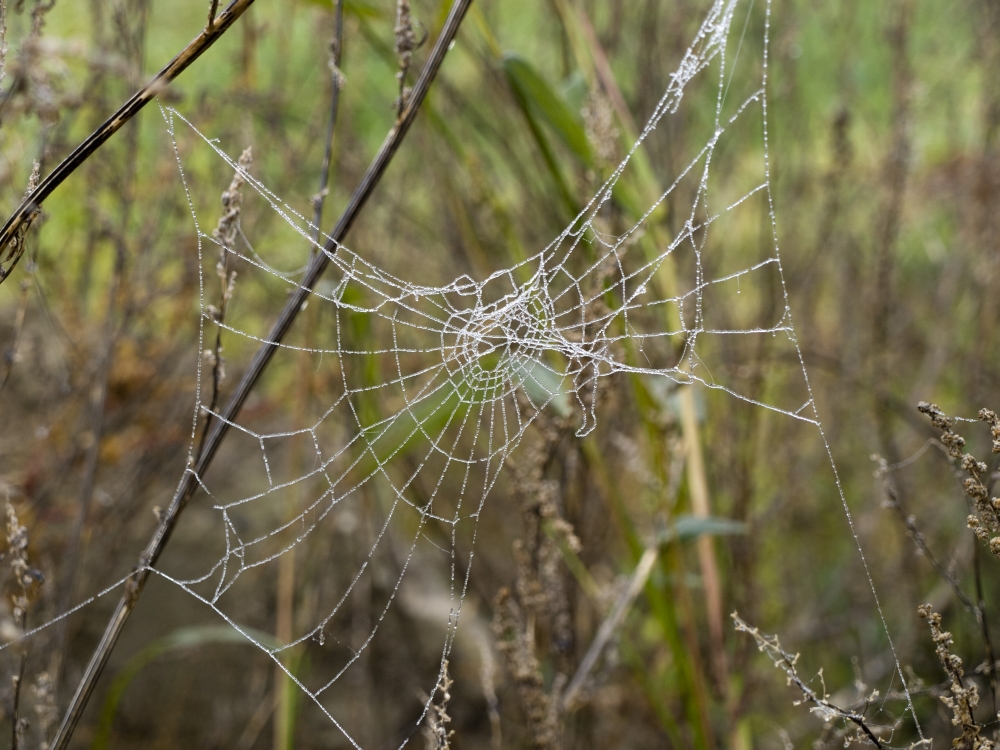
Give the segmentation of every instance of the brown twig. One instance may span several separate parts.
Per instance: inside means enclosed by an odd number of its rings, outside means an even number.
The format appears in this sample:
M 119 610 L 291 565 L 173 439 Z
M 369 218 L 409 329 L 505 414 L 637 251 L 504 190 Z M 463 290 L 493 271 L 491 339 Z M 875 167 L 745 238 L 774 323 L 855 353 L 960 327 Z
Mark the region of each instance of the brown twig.
M 407 105 L 411 91 L 406 85 L 406 80 L 412 61 L 412 53 L 421 46 L 426 39 L 426 32 L 422 38 L 418 39 L 414 31 L 414 22 L 419 23 L 412 16 L 409 0 L 397 0 L 396 24 L 394 29 L 395 43 L 395 51 L 398 59 L 399 69 L 396 75 L 399 85 L 399 93 L 394 107 L 401 116 Z
M 143 589 L 151 568 L 157 561 L 175 529 L 180 516 L 198 486 L 197 476 L 205 474 L 229 428 L 299 314 L 312 290 L 330 262 L 330 254 L 334 253 L 367 202 L 411 126 L 422 102 L 439 69 L 472 0 L 455 0 L 439 37 L 402 113 L 397 119 L 355 191 L 324 247 L 324 251 L 314 256 L 300 285 L 294 289 L 268 336 L 251 361 L 243 377 L 213 426 L 197 459 L 186 473 L 161 521 L 142 554 L 110 621 L 92 656 L 49 750 L 65 750 L 94 687 Z M 248 5 L 251 0 L 236 0 L 226 13 L 242 2 Z
M 981 554 L 979 545 L 974 545 L 974 577 L 976 588 L 978 606 L 976 614 L 984 644 L 984 649 L 986 658 L 984 663 L 989 679 L 994 717 L 1000 718 L 1000 687 L 998 681 L 995 652 L 992 643 L 987 616 L 985 600 L 983 590 L 981 570 Z M 994 721 L 994 740 L 1000 739 L 1000 727 Z
M 133 96 L 69 155 L 26 197 L 0 230 L 0 284 L 8 277 L 23 254 L 24 238 L 43 201 L 102 145 L 221 37 L 255 0 L 234 0 L 211 25 L 207 27 L 159 72 L 149 83 Z
M 965 440 L 952 429 L 953 420 L 949 418 L 934 404 L 920 402 L 917 409 L 929 417 L 934 427 L 942 430 L 941 441 L 944 445 L 948 455 L 968 476 L 963 483 L 963 489 L 971 501 L 975 514 L 968 516 L 968 525 L 979 540 L 987 543 L 994 555 L 1000 558 L 1000 498 L 991 498 L 989 489 L 982 480 L 988 477 L 988 466 L 968 453 L 964 452 Z M 979 414 L 980 419 L 990 425 L 993 439 L 993 453 L 1000 453 L 1000 417 L 988 409 L 982 409 Z
M 1000 557 L 1000 499 L 991 496 L 992 479 L 987 465 L 964 451 L 965 439 L 953 431 L 953 420 L 945 415 L 936 405 L 920 402 L 917 409 L 929 417 L 933 425 L 942 431 L 940 440 L 953 464 L 967 475 L 962 485 L 975 514 L 968 517 L 968 526 L 980 541 L 987 542 L 994 555 Z M 995 715 L 997 714 L 1000 691 L 995 665 L 996 660 L 989 629 L 982 589 L 979 555 L 979 545 L 975 545 L 974 571 L 977 588 L 978 605 L 975 612 L 982 636 Z M 979 419 L 991 426 L 993 454 L 1000 453 L 1000 418 L 993 411 L 984 408 L 979 413 Z
M 21 524 L 8 498 L 6 509 L 6 550 L 0 557 L 0 562 L 9 561 L 15 589 L 11 596 L 14 624 L 22 631 L 26 628 L 27 616 L 32 597 L 32 590 L 43 581 L 41 573 L 30 567 L 27 550 L 29 542 L 28 529 Z M 18 673 L 12 677 L 14 691 L 12 721 L 12 750 L 17 750 L 21 745 L 22 736 L 28 725 L 27 720 L 19 716 L 20 703 L 28 649 L 21 649 Z
M 974 710 L 979 700 L 977 686 L 973 684 L 967 688 L 963 684 L 964 672 L 962 666 L 962 659 L 950 652 L 953 641 L 950 633 L 941 629 L 941 615 L 934 612 L 930 603 L 917 608 L 920 617 L 928 621 L 937 655 L 950 681 L 950 695 L 942 695 L 941 700 L 953 713 L 952 725 L 962 728 L 962 736 L 952 742 L 955 750 L 991 750 L 994 746 L 990 740 L 981 737 L 981 727 L 974 719 Z
M 238 167 L 227 189 L 222 193 L 221 200 L 224 210 L 213 233 L 213 237 L 219 245 L 219 260 L 215 268 L 220 281 L 219 307 L 210 306 L 208 310 L 217 327 L 213 349 L 204 351 L 205 356 L 210 359 L 212 367 L 212 395 L 206 411 L 207 415 L 199 448 L 200 453 L 212 423 L 219 398 L 222 383 L 225 378 L 225 363 L 223 354 L 222 333 L 229 302 L 233 294 L 237 271 L 230 269 L 230 259 L 238 232 L 242 200 L 241 188 L 245 181 L 244 177 L 252 161 L 252 149 L 248 146 L 239 158 Z
M 323 164 L 321 170 L 319 189 L 313 198 L 313 242 L 318 243 L 324 203 L 329 191 L 328 187 L 330 170 L 332 161 L 333 145 L 340 99 L 340 91 L 344 83 L 344 78 L 340 70 L 343 42 L 343 0 L 336 0 L 335 19 L 335 37 L 331 45 L 330 67 L 331 71 L 331 107 L 327 130 Z
M 762 633 L 758 628 L 750 626 L 734 612 L 731 616 L 737 631 L 747 633 L 753 637 L 757 644 L 758 650 L 768 655 L 777 667 L 785 673 L 789 683 L 795 685 L 803 695 L 803 701 L 812 705 L 811 712 L 828 722 L 835 719 L 841 719 L 853 723 L 868 740 L 881 750 L 885 747 L 866 722 L 864 715 L 854 710 L 844 709 L 830 702 L 827 695 L 819 695 L 798 675 L 797 668 L 798 654 L 790 654 L 783 650 L 777 636 L 773 636 Z
M 891 479 L 889 466 L 883 457 L 873 456 L 879 466 L 875 476 L 882 479 L 886 498 L 885 506 L 896 512 L 920 554 L 926 558 L 935 570 L 948 584 L 967 610 L 973 614 L 980 628 L 986 658 L 985 667 L 990 679 L 990 686 L 994 707 L 994 713 L 998 712 L 998 698 L 1000 694 L 998 687 L 994 651 L 987 621 L 979 561 L 980 551 L 979 545 L 974 545 L 974 576 L 977 594 L 976 601 L 963 591 L 957 578 L 930 550 L 923 535 L 916 526 L 915 518 L 906 512 L 902 505 L 897 489 Z

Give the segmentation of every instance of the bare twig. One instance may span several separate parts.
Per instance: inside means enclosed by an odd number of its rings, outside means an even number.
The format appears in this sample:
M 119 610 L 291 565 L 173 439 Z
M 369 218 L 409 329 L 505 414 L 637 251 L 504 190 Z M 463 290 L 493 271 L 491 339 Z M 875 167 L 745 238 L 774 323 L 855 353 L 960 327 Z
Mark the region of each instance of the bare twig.
M 326 144 L 321 172 L 319 188 L 313 199 L 314 214 L 313 219 L 313 242 L 318 243 L 324 203 L 328 192 L 329 177 L 332 159 L 333 145 L 340 98 L 339 93 L 345 81 L 340 69 L 343 41 L 343 0 L 337 0 L 335 12 L 335 37 L 331 44 L 330 66 L 331 70 L 331 105 L 326 137 Z
M 942 430 L 941 441 L 947 454 L 957 467 L 967 474 L 962 486 L 976 514 L 968 516 L 968 525 L 980 541 L 988 541 L 992 553 L 1000 558 L 1000 499 L 991 496 L 992 479 L 987 465 L 964 451 L 965 439 L 953 431 L 953 420 L 948 417 L 934 404 L 921 402 L 917 408 L 929 417 L 934 426 Z M 979 544 L 974 549 L 974 567 L 978 604 L 974 611 L 976 615 L 983 641 L 992 700 L 995 716 L 999 710 L 1000 690 L 995 665 L 996 660 L 985 610 L 985 604 L 982 592 Z M 996 454 L 1000 453 L 1000 418 L 993 411 L 984 408 L 979 413 L 980 420 L 991 426 L 992 452 Z M 995 731 L 995 736 L 1000 736 L 1000 731 Z
M 432 704 L 426 718 L 425 736 L 427 750 L 451 750 L 451 740 L 456 731 L 448 729 L 448 725 L 452 720 L 447 711 L 451 697 L 450 688 L 453 683 L 449 673 L 449 662 L 445 659 L 436 689 L 440 696 L 439 701 Z
M 758 628 L 750 626 L 734 612 L 731 616 L 737 631 L 747 633 L 753 637 L 760 651 L 767 654 L 772 660 L 775 666 L 786 674 L 789 684 L 794 684 L 802 694 L 804 702 L 812 704 L 811 711 L 826 722 L 839 719 L 853 723 L 859 732 L 880 750 L 885 747 L 867 723 L 863 714 L 856 711 L 844 709 L 830 702 L 826 694 L 820 695 L 814 690 L 798 675 L 797 668 L 798 654 L 791 654 L 783 650 L 777 636 L 764 634 Z
M 984 667 L 989 679 L 994 716 L 1000 719 L 1000 687 L 998 681 L 995 652 L 992 643 L 987 616 L 985 600 L 983 592 L 981 569 L 981 554 L 979 545 L 974 545 L 974 577 L 976 588 L 978 605 L 976 614 L 984 644 L 985 658 Z M 1000 739 L 1000 727 L 993 721 L 994 727 L 993 733 L 995 741 Z
M 26 628 L 28 610 L 31 603 L 32 591 L 43 580 L 40 572 L 30 568 L 27 551 L 29 540 L 28 529 L 21 524 L 8 498 L 6 509 L 6 550 L 0 557 L 0 562 L 9 562 L 13 578 L 13 591 L 10 597 L 13 605 L 13 618 L 16 627 L 22 631 Z M 21 649 L 18 673 L 12 677 L 13 687 L 13 702 L 11 746 L 13 750 L 17 750 L 21 745 L 21 739 L 28 726 L 28 720 L 19 716 L 20 700 L 23 688 L 23 681 L 27 656 L 27 649 Z
M 204 352 L 212 366 L 212 394 L 208 408 L 199 453 L 203 445 L 213 420 L 225 374 L 222 338 L 222 333 L 229 302 L 232 297 L 237 272 L 230 269 L 230 259 L 238 232 L 242 200 L 241 188 L 245 181 L 244 177 L 252 161 L 252 152 L 249 146 L 241 155 L 238 162 L 238 167 L 227 189 L 222 193 L 221 200 L 224 210 L 213 233 L 213 238 L 219 243 L 219 260 L 216 267 L 217 274 L 220 280 L 219 307 L 210 307 L 209 311 L 216 325 L 216 335 L 213 349 Z
M 963 685 L 964 672 L 961 659 L 950 651 L 953 643 L 951 633 L 941 630 L 941 615 L 934 612 L 930 604 L 926 604 L 918 608 L 919 615 L 928 621 L 937 655 L 950 681 L 950 695 L 941 695 L 941 701 L 953 711 L 952 725 L 962 728 L 962 736 L 952 743 L 957 750 L 992 750 L 994 746 L 991 741 L 980 736 L 981 730 L 974 717 L 974 710 L 979 700 L 977 686 L 973 684 L 967 688 Z
M 998 686 L 994 652 L 986 616 L 979 561 L 980 549 L 979 545 L 974 546 L 975 565 L 974 572 L 977 594 L 976 602 L 963 591 L 957 578 L 933 553 L 928 546 L 924 537 L 917 527 L 915 518 L 906 512 L 902 505 L 897 489 L 890 476 L 891 469 L 885 459 L 877 455 L 872 458 L 877 461 L 879 467 L 875 475 L 882 479 L 886 498 L 885 506 L 896 512 L 921 555 L 927 559 L 935 570 L 948 584 L 967 610 L 973 614 L 980 628 L 986 658 L 985 669 L 989 677 L 995 714 L 998 710 L 998 697 L 1000 693 Z
M 49 750 L 65 750 L 90 695 L 142 591 L 149 574 L 169 540 L 183 511 L 198 485 L 197 478 L 207 470 L 232 423 L 302 309 L 313 288 L 329 264 L 330 259 L 366 204 L 412 124 L 419 108 L 469 7 L 471 0 L 455 0 L 443 29 L 403 111 L 389 132 L 382 146 L 356 189 L 324 247 L 324 251 L 314 256 L 300 285 L 293 291 L 268 336 L 251 361 L 243 377 L 213 426 L 197 459 L 186 473 L 160 523 L 142 554 L 111 619 L 85 671 Z M 226 13 L 242 1 L 249 6 L 249 0 L 236 0 Z
M 965 440 L 952 429 L 953 420 L 949 418 L 934 404 L 920 402 L 917 409 L 927 415 L 935 427 L 942 430 L 941 441 L 944 445 L 950 458 L 968 475 L 963 484 L 964 491 L 972 502 L 976 514 L 968 516 L 968 525 L 979 540 L 987 543 L 994 555 L 1000 558 L 1000 498 L 991 498 L 989 490 L 982 480 L 988 477 L 988 466 L 964 450 Z M 980 419 L 990 425 L 993 439 L 993 453 L 1000 453 L 1000 417 L 988 409 L 982 409 L 979 414 Z
M 43 201 L 102 145 L 221 37 L 255 0 L 234 0 L 211 25 L 206 28 L 159 72 L 149 83 L 133 96 L 69 155 L 26 197 L 0 230 L 0 283 L 9 276 L 23 253 L 23 240 Z

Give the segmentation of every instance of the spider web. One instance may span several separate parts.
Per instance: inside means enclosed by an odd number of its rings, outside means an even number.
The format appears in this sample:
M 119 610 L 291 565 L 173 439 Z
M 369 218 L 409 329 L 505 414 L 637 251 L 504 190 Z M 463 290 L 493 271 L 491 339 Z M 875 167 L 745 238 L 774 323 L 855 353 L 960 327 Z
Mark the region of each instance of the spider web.
M 346 705 L 351 675 L 384 629 L 388 612 L 401 598 L 421 596 L 420 568 L 445 566 L 448 584 L 439 613 L 445 635 L 435 674 L 428 674 L 423 703 L 401 688 L 396 700 L 413 702 L 414 729 L 422 723 L 456 640 L 459 619 L 467 599 L 475 543 L 485 504 L 534 419 L 545 410 L 574 421 L 580 437 L 596 429 L 601 381 L 616 374 L 640 377 L 659 393 L 697 382 L 814 427 L 823 435 L 792 321 L 778 247 L 767 144 L 767 87 L 770 2 L 766 2 L 762 60 L 738 67 L 744 39 L 732 33 L 738 5 L 750 19 L 752 1 L 715 0 L 632 149 L 574 221 L 544 251 L 478 281 L 465 274 L 443 285 L 420 285 L 394 274 L 341 244 L 328 254 L 331 267 L 311 296 L 329 340 L 302 335 L 279 344 L 289 363 L 304 358 L 327 379 L 325 402 L 299 429 L 268 431 L 275 423 L 250 412 L 231 424 L 230 452 L 219 456 L 228 473 L 196 477 L 216 516 L 207 534 L 219 555 L 206 569 L 193 562 L 150 570 L 196 597 L 273 659 L 355 748 L 360 747 Z M 237 623 L 236 604 L 260 595 L 260 578 L 308 541 L 310 549 L 343 542 L 358 545 L 358 568 L 322 587 L 310 609 L 315 615 L 286 644 L 267 643 Z M 714 97 L 714 116 L 705 122 L 705 144 L 669 176 L 669 184 L 627 231 L 611 234 L 605 216 L 643 146 L 697 85 Z M 200 285 L 200 341 L 218 324 L 228 336 L 248 342 L 265 342 L 267 321 L 255 310 L 255 298 L 234 298 L 233 308 L 220 323 L 204 289 L 216 255 L 205 250 L 217 240 L 203 230 L 177 143 L 179 122 L 227 163 L 313 252 L 323 252 L 323 234 L 172 108 L 164 111 L 197 230 Z M 729 363 L 714 358 L 713 338 L 774 337 L 787 348 L 800 375 L 795 383 L 761 401 L 741 393 Z M 243 286 L 250 277 L 292 291 L 301 272 L 276 270 L 282 260 L 255 246 L 243 228 L 233 251 Z M 295 676 L 283 663 L 290 649 L 319 646 L 331 652 L 339 667 L 315 683 Z M 352 599 L 378 589 L 376 615 L 353 642 L 348 638 Z M 211 409 L 204 364 L 199 364 L 188 471 L 193 471 L 198 429 Z M 688 209 L 665 242 L 647 241 L 670 199 Z M 744 239 L 763 214 L 768 231 L 749 254 Z M 712 166 L 722 153 L 740 168 L 719 174 Z

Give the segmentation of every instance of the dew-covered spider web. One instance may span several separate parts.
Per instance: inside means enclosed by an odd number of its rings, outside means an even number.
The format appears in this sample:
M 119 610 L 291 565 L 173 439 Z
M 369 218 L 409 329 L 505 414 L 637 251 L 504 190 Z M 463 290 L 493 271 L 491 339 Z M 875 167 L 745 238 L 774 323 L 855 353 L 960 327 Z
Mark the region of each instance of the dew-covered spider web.
M 767 88 L 770 3 L 757 8 L 763 23 L 750 25 L 753 0 L 715 0 L 633 147 L 573 222 L 538 254 L 477 280 L 466 274 L 440 285 L 415 283 L 425 259 L 408 257 L 411 278 L 341 244 L 329 254 L 330 267 L 308 301 L 317 324 L 297 328 L 281 345 L 274 367 L 284 369 L 281 382 L 264 380 L 263 389 L 285 388 L 281 409 L 299 410 L 295 429 L 252 398 L 230 430 L 226 448 L 203 478 L 193 505 L 212 508 L 210 527 L 197 531 L 214 552 L 210 565 L 190 560 L 161 565 L 153 572 L 196 597 L 281 665 L 290 649 L 321 648 L 338 667 L 321 678 L 293 677 L 301 691 L 326 714 L 349 744 L 357 747 L 358 719 L 348 708 L 352 676 L 380 638 L 409 638 L 386 623 L 391 608 L 433 598 L 444 636 L 422 687 L 402 686 L 392 700 L 412 704 L 408 728 L 388 727 L 377 744 L 403 746 L 425 717 L 454 644 L 469 593 L 474 549 L 498 486 L 532 422 L 543 412 L 572 422 L 581 438 L 598 427 L 600 392 L 610 377 L 640 377 L 656 395 L 697 382 L 822 431 L 792 321 L 778 247 L 768 156 Z M 244 217 L 251 197 L 286 222 L 302 252 L 298 263 L 285 269 L 267 247 L 256 245 L 245 220 L 230 252 L 238 288 L 223 319 L 214 300 L 219 239 L 210 232 L 217 210 L 191 205 L 198 234 L 202 347 L 210 353 L 217 326 L 227 341 L 265 342 L 270 318 L 262 313 L 250 284 L 294 290 L 311 252 L 322 252 L 326 236 L 175 110 L 164 110 L 175 149 L 186 137 L 225 160 L 247 186 Z M 356 568 L 325 571 L 287 643 L 266 642 L 239 624 L 238 605 L 261 595 L 261 577 L 274 581 L 284 558 L 308 548 L 307 559 L 322 567 L 324 550 L 337 545 L 356 548 Z M 796 376 L 762 400 L 742 394 L 736 372 L 747 363 L 726 361 L 712 342 L 723 337 L 770 338 Z M 642 149 L 691 101 L 714 108 L 701 122 L 700 148 L 675 165 L 653 163 Z M 220 418 L 213 405 L 210 356 L 200 366 L 191 442 L 191 468 L 207 414 Z M 639 207 L 624 232 L 605 219 L 610 205 L 625 198 Z M 323 404 L 288 385 L 297 366 L 305 378 L 322 378 Z M 430 592 L 420 571 L 428 566 L 446 570 L 447 588 Z M 360 626 L 352 599 L 362 591 L 378 606 Z M 657 194 L 627 193 L 650 170 L 660 182 Z M 762 28 L 764 37 L 751 46 L 746 29 Z

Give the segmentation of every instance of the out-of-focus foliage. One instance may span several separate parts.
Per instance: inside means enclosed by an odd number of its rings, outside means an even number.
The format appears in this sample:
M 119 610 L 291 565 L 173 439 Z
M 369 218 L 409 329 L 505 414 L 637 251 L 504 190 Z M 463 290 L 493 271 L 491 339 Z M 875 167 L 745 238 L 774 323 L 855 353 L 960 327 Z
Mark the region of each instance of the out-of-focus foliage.
M 680 396 L 650 379 L 620 377 L 604 389 L 595 433 L 583 439 L 558 424 L 564 404 L 528 438 L 484 512 L 449 688 L 453 748 L 555 746 L 550 730 L 568 747 L 781 747 L 843 742 L 839 722 L 824 726 L 748 638 L 726 627 L 721 654 L 708 620 L 700 543 L 707 535 L 722 581 L 722 605 L 802 654 L 799 675 L 822 671 L 831 702 L 857 710 L 878 689 L 866 716 L 900 747 L 915 741 L 883 624 L 891 633 L 925 733 L 946 744 L 953 729 L 937 698 L 946 682 L 916 607 L 927 600 L 941 613 L 982 699 L 977 718 L 991 734 L 997 725 L 982 632 L 995 633 L 1000 567 L 970 535 L 962 487 L 915 405 L 924 399 L 965 417 L 999 404 L 1000 228 L 1000 13 L 989 0 L 772 1 L 769 96 L 771 173 L 788 301 L 838 476 L 815 429 L 717 391 L 696 390 L 694 434 L 702 447 L 713 519 L 693 519 Z M 130 571 L 185 465 L 199 345 L 197 238 L 162 112 L 151 104 L 46 201 L 17 272 L 0 287 L 0 501 L 9 499 L 29 537 L 29 564 L 45 578 L 24 591 L 3 579 L 0 639 L 47 621 Z M 476 1 L 416 123 L 346 244 L 360 255 L 414 283 L 441 284 L 464 273 L 478 279 L 535 253 L 559 233 L 623 157 L 666 87 L 707 7 L 707 0 Z M 314 706 L 288 698 L 274 664 L 262 654 L 216 643 L 218 621 L 198 602 L 154 580 L 112 657 L 74 740 L 79 747 L 341 747 L 344 738 Z M 45 174 L 203 26 L 206 0 L 124 0 L 41 3 L 6 3 L 6 75 L 0 82 L 0 206 L 5 214 L 20 202 L 35 159 Z M 254 176 L 304 213 L 311 213 L 324 147 L 334 15 L 329 1 L 261 0 L 161 97 L 233 156 L 252 146 Z M 342 94 L 324 228 L 341 209 L 396 116 L 395 5 L 383 0 L 345 2 Z M 402 600 L 382 623 L 397 646 L 369 652 L 346 700 L 366 749 L 376 736 L 419 747 L 425 741 L 390 695 L 431 689 L 419 681 L 443 636 L 418 602 Z M 104 598 L 28 640 L 20 701 L 30 743 L 51 735 L 51 705 L 65 705 L 113 605 Z M 618 186 L 605 220 L 610 234 L 631 227 L 705 137 L 714 116 L 714 89 L 694 96 L 637 155 L 635 174 Z M 296 553 L 286 616 L 308 620 L 324 587 L 353 576 L 378 532 L 374 514 Z M 335 373 L 291 357 L 275 363 L 245 409 L 270 430 L 297 429 L 334 387 Z M 760 401 L 801 386 L 798 361 L 766 338 L 726 337 L 709 345 L 741 392 Z M 551 720 L 535 715 L 576 670 L 650 544 L 660 550 L 576 702 Z M 195 205 L 216 207 L 232 171 L 189 131 L 177 130 L 177 147 Z M 242 228 L 283 272 L 298 269 L 307 246 L 260 201 L 242 212 Z M 982 628 L 889 510 L 873 453 L 888 461 L 901 505 L 930 550 L 987 614 Z M 757 256 L 770 241 L 770 218 L 763 212 L 731 225 L 708 265 Z M 233 304 L 246 329 L 266 327 L 284 300 L 284 290 L 238 279 Z M 165 555 L 168 564 L 215 559 L 219 552 L 198 542 L 214 515 L 194 502 Z M 764 2 L 739 11 L 731 48 L 759 76 Z M 274 634 L 282 580 L 262 576 L 240 622 Z M 669 197 L 639 242 L 653 249 L 681 229 L 692 197 L 680 191 Z M 0 737 L 10 734 L 20 650 L 0 651 Z M 761 132 L 751 128 L 717 157 L 736 181 L 761 154 Z M 354 630 L 335 636 L 354 648 L 379 614 L 385 592 L 374 590 L 352 612 Z M 314 304 L 297 324 L 299 344 L 331 335 L 332 317 Z M 228 336 L 224 393 L 245 367 L 256 342 Z M 743 289 L 747 315 L 781 309 L 781 289 Z M 449 3 L 413 0 L 413 14 L 433 40 Z M 213 476 L 243 488 L 239 446 L 223 448 Z M 323 674 L 327 665 L 311 652 L 291 653 L 284 664 L 295 674 Z M 987 428 L 960 424 L 975 456 L 989 456 Z M 864 551 L 886 620 L 877 612 L 853 532 Z M 373 335 L 360 315 L 343 334 L 355 342 Z M 562 604 L 532 609 L 527 583 Z M 356 407 L 373 420 L 383 417 L 378 401 L 361 397 Z M 31 595 L 26 624 L 17 622 L 14 600 Z M 444 586 L 430 570 L 428 592 Z M 854 516 L 848 524 L 838 482 Z

